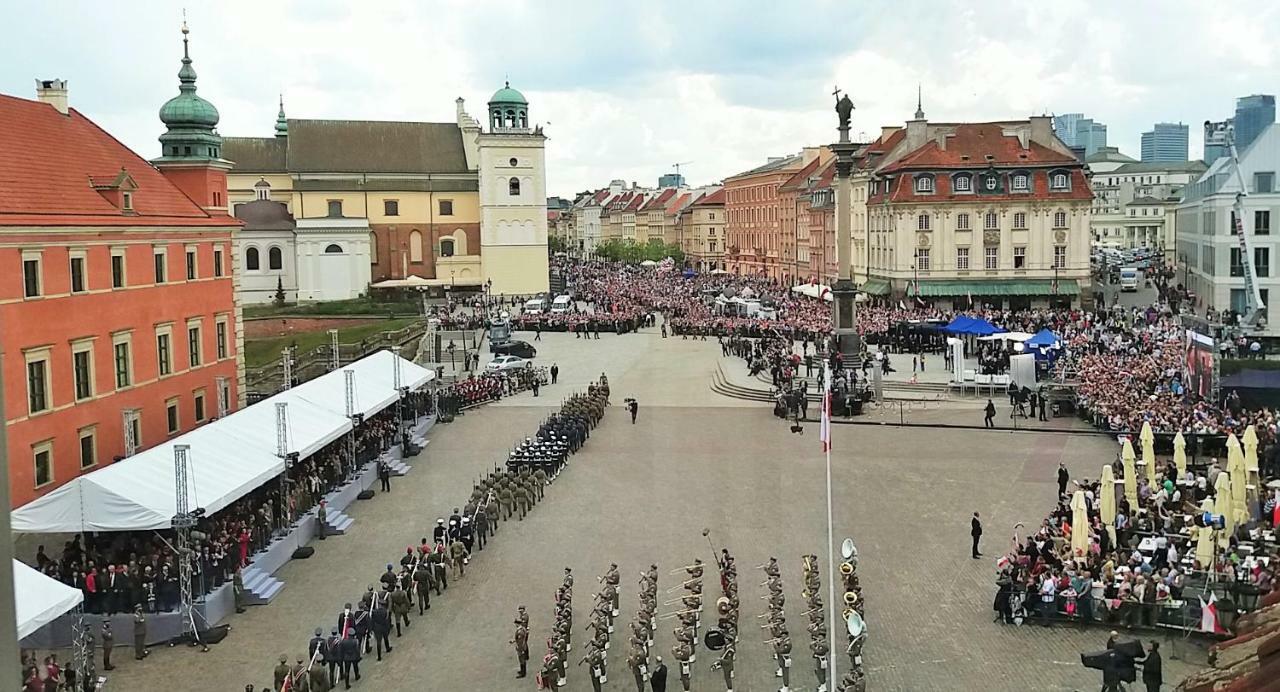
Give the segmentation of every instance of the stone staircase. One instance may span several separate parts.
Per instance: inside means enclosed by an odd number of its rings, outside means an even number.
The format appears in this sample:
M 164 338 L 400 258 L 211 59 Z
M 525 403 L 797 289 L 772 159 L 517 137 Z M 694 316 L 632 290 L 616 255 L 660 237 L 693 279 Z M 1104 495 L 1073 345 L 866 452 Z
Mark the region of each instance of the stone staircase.
M 242 570 L 242 578 L 245 590 L 244 597 L 247 605 L 267 605 L 276 597 L 284 586 L 283 582 L 255 566 L 251 565 Z
M 711 390 L 720 395 L 741 400 L 756 401 L 773 404 L 774 399 L 772 393 L 774 389 L 767 373 L 756 374 L 749 385 L 731 380 L 723 370 L 723 365 L 718 365 L 712 375 Z M 935 401 L 949 398 L 953 392 L 948 383 L 918 383 L 913 385 L 903 382 L 894 382 L 884 381 L 883 386 L 885 400 L 922 401 Z M 808 399 L 813 404 L 820 404 L 821 398 L 817 385 L 817 377 L 798 377 L 799 380 L 808 383 Z
M 344 535 L 347 529 L 354 523 L 354 519 L 340 511 L 328 510 L 326 513 L 326 519 L 325 523 L 327 527 L 326 536 Z

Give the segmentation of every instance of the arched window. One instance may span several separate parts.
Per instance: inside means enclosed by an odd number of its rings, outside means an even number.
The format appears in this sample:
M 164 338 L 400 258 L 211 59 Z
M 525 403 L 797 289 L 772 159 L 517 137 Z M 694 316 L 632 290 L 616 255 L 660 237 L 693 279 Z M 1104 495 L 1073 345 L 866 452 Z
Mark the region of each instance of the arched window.
M 451 257 L 455 255 L 455 241 L 451 238 L 445 238 L 440 240 L 440 248 L 439 255 L 442 257 Z
M 919 175 L 915 181 L 916 193 L 928 194 L 934 192 L 934 181 L 932 176 L 928 175 Z
M 515 111 L 511 110 L 507 110 L 505 114 L 505 123 L 506 127 L 515 128 L 517 121 Z
M 423 261 L 423 242 L 421 232 L 417 230 L 412 230 L 409 236 L 409 247 L 410 261 L 418 263 Z
M 1069 189 L 1069 178 L 1067 174 L 1063 172 L 1053 172 L 1051 180 L 1051 188 L 1056 191 L 1060 191 Z
M 281 248 L 273 246 L 269 248 L 268 259 L 268 265 L 270 270 L 280 270 L 283 268 L 282 253 Z
M 953 191 L 958 192 L 972 192 L 971 176 L 967 174 L 957 174 L 953 180 Z
M 509 196 L 519 196 L 521 187 L 519 178 L 513 177 L 509 179 Z
M 256 271 L 260 269 L 260 265 L 259 250 L 254 247 L 250 247 L 246 250 L 245 261 L 245 266 L 247 271 Z
M 522 109 L 519 113 L 519 127 L 524 128 L 528 128 L 527 121 L 527 113 Z
M 342 254 L 343 250 L 341 246 L 337 244 L 329 244 L 325 249 L 325 254 Z

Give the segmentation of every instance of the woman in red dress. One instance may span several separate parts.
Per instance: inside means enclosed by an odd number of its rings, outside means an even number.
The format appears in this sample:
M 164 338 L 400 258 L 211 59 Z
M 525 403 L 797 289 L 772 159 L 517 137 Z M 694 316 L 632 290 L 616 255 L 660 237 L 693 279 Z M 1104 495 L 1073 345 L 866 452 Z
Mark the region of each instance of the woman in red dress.
M 251 533 L 247 526 L 242 526 L 238 537 L 239 547 L 239 567 L 242 568 L 247 564 L 248 551 L 251 537 Z

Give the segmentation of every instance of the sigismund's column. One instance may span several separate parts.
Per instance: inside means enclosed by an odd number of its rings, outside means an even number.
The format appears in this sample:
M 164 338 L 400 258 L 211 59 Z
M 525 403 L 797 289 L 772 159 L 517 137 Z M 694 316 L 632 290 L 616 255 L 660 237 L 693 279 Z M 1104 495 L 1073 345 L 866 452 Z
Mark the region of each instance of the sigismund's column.
M 854 363 L 854 358 L 861 350 L 860 338 L 857 329 L 856 298 L 857 291 L 852 276 L 850 203 L 851 199 L 851 177 L 857 145 L 849 141 L 850 120 L 854 105 L 847 94 L 840 96 L 838 89 L 835 109 L 839 117 L 839 141 L 831 146 L 836 158 L 836 251 L 838 263 L 838 271 L 835 284 L 832 288 L 833 310 L 834 346 L 843 354 L 845 363 Z

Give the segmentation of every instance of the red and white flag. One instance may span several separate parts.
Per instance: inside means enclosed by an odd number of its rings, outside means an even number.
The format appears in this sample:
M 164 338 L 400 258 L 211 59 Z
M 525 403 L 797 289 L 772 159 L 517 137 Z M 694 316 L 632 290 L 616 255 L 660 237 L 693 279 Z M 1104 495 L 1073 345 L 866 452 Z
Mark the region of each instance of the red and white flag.
M 822 408 L 820 422 L 820 439 L 822 443 L 824 454 L 831 451 L 831 373 L 829 365 L 826 365 L 824 374 Z
M 1209 598 L 1207 602 L 1202 598 L 1199 599 L 1202 612 L 1200 628 L 1200 631 L 1218 634 L 1227 633 L 1220 623 L 1216 603 L 1216 596 L 1210 592 Z

